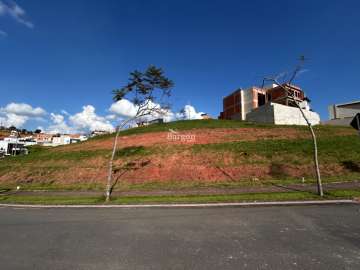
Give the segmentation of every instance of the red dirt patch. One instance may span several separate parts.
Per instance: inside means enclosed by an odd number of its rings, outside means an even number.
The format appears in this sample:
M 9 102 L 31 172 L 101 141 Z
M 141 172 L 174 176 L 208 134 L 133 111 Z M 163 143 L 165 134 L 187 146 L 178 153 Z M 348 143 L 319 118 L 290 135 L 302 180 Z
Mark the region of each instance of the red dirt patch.
M 118 139 L 119 147 L 140 146 L 169 145 L 184 145 L 205 144 L 226 142 L 235 141 L 253 141 L 261 139 L 285 139 L 306 138 L 310 137 L 308 133 L 302 130 L 297 129 L 281 128 L 268 129 L 258 128 L 238 128 L 236 129 L 198 129 L 185 131 L 176 133 L 166 132 L 161 132 L 141 134 L 121 137 Z M 71 147 L 65 147 L 57 148 L 56 151 L 73 151 L 86 150 L 107 149 L 111 149 L 113 144 L 113 138 L 109 138 L 105 140 L 90 141 L 77 145 L 71 145 Z

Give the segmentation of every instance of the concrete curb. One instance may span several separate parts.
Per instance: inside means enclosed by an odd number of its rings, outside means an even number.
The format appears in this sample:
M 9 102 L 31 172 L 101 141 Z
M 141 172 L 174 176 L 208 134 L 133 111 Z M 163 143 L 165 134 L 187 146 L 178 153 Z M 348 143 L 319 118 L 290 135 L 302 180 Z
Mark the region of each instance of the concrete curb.
M 0 204 L 0 207 L 23 208 L 195 208 L 218 207 L 243 207 L 266 206 L 285 206 L 308 205 L 323 205 L 346 204 L 360 204 L 353 200 L 325 200 L 319 201 L 313 200 L 311 201 L 294 201 L 260 202 L 253 202 L 231 203 L 203 203 L 195 204 L 197 203 L 179 204 L 158 204 L 118 205 L 54 205 L 42 205 L 20 204 Z

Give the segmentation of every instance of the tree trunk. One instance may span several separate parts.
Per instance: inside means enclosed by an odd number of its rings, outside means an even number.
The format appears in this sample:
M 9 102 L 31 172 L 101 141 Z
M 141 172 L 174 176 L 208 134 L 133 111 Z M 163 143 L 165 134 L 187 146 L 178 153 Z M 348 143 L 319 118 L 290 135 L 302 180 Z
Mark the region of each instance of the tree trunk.
M 105 191 L 106 202 L 108 202 L 110 201 L 111 191 L 112 175 L 113 167 L 113 162 L 116 152 L 117 146 L 117 142 L 121 128 L 121 126 L 119 126 L 116 131 L 116 135 L 114 140 L 112 152 L 111 157 L 109 163 L 108 175 L 107 179 L 106 192 Z
M 322 197 L 324 196 L 323 191 L 321 178 L 319 166 L 318 157 L 318 152 L 316 135 L 315 134 L 311 124 L 305 115 L 301 107 L 298 103 L 298 102 L 294 100 L 295 103 L 299 109 L 308 126 L 312 136 L 314 149 L 314 158 L 315 168 L 317 180 L 317 185 L 318 195 Z
M 299 101 L 296 101 L 292 94 L 282 85 L 278 83 L 276 79 L 271 79 L 274 83 L 280 87 L 286 92 L 288 96 L 290 96 L 300 111 L 308 126 L 312 136 L 314 149 L 314 159 L 316 175 L 317 179 L 317 183 L 318 195 L 322 197 L 324 195 L 323 192 L 321 177 L 319 166 L 318 157 L 318 155 L 317 140 L 313 129 L 311 123 L 310 123 L 298 102 Z
M 318 159 L 318 155 L 317 140 L 315 134 L 311 125 L 310 123 L 309 127 L 312 135 L 313 140 L 314 152 L 314 159 L 316 170 L 317 181 L 318 193 L 319 196 L 323 197 L 323 190 L 322 185 L 320 172 Z

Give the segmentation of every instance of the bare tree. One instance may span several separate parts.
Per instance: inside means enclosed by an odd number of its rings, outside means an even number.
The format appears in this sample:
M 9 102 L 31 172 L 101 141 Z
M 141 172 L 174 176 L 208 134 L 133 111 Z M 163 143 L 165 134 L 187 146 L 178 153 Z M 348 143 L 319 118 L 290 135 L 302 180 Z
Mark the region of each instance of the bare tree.
M 128 96 L 136 108 L 136 113 L 131 117 L 125 120 L 122 120 L 116 129 L 116 134 L 114 140 L 111 157 L 110 158 L 108 172 L 106 189 L 105 194 L 107 203 L 110 199 L 112 190 L 112 186 L 113 164 L 116 153 L 120 131 L 125 127 L 131 123 L 134 123 L 138 120 L 143 120 L 150 117 L 160 117 L 166 115 L 168 112 L 170 107 L 166 100 L 171 94 L 171 90 L 174 85 L 173 81 L 165 77 L 162 69 L 151 65 L 147 69 L 145 72 L 135 71 L 130 73 L 129 83 L 120 89 L 113 90 L 114 95 L 113 100 L 117 102 Z
M 314 150 L 313 155 L 316 174 L 317 180 L 317 187 L 318 195 L 322 197 L 324 195 L 323 192 L 321 177 L 319 166 L 317 141 L 316 136 L 311 123 L 304 112 L 299 103 L 294 97 L 294 93 L 289 90 L 285 85 L 290 85 L 297 76 L 303 69 L 302 68 L 305 57 L 301 55 L 300 62 L 292 73 L 288 81 L 284 83 L 280 83 L 278 80 L 278 76 L 276 77 L 264 77 L 261 89 L 264 88 L 265 82 L 269 82 L 273 83 L 279 87 L 284 90 L 287 95 L 293 102 L 300 111 L 302 116 L 307 124 L 312 137 Z M 283 74 L 280 75 L 283 76 Z

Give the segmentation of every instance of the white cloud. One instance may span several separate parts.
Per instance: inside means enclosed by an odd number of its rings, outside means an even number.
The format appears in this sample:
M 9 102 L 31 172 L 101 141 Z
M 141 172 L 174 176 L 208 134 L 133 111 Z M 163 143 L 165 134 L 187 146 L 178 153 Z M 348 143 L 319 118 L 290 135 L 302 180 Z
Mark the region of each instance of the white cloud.
M 25 10 L 18 5 L 18 4 L 13 1 L 9 2 L 5 2 L 0 0 L 0 16 L 8 15 L 18 22 L 24 25 L 29 28 L 33 28 L 34 24 L 26 18 L 26 14 Z
M 14 126 L 18 128 L 22 127 L 29 119 L 29 117 L 25 116 L 17 115 L 15 114 L 9 113 L 2 117 L 0 115 L 0 126 L 11 127 L 9 126 Z
M 163 118 L 165 122 L 169 122 L 174 120 L 174 113 L 169 110 L 163 109 L 161 108 L 160 104 L 149 101 L 147 107 L 148 111 L 144 109 L 141 113 L 149 115 L 142 116 L 139 121 L 147 121 L 158 118 Z M 125 99 L 121 99 L 123 100 L 118 101 L 110 106 L 109 111 L 121 118 L 126 119 L 136 116 L 140 106 L 135 105 L 130 101 Z M 113 118 L 115 116 L 107 116 Z
M 95 108 L 91 105 L 86 105 L 88 106 L 83 106 L 83 110 L 81 112 L 71 115 L 62 109 L 62 114 L 51 113 L 50 116 L 52 124 L 46 129 L 47 132 L 52 133 L 60 133 L 65 134 L 76 133 L 80 133 L 97 130 L 114 131 L 114 128 L 111 124 L 107 119 L 107 117 L 98 116 L 95 111 Z M 65 116 L 68 117 L 68 121 L 66 121 Z
M 61 113 L 64 115 L 69 116 L 70 114 L 65 110 L 61 110 Z
M 0 16 L 5 14 L 6 12 L 6 8 L 5 4 L 1 1 L 0 2 Z
M 96 130 L 114 131 L 114 126 L 109 122 L 116 119 L 116 115 L 109 115 L 105 117 L 99 116 L 96 113 L 94 107 L 90 105 L 84 106 L 82 111 L 73 115 L 71 115 L 64 110 L 61 111 L 62 114 L 51 113 L 49 116 L 42 107 L 34 107 L 25 103 L 18 103 L 12 102 L 3 107 L 0 107 L 0 126 L 4 126 L 8 127 L 13 126 L 20 128 L 24 126 L 29 120 L 48 122 L 48 126 L 41 129 L 51 133 L 69 133 L 86 132 Z
M 32 117 L 40 117 L 45 115 L 46 113 L 47 112 L 43 109 L 39 107 L 34 108 L 30 105 L 25 103 L 16 103 L 12 102 L 14 103 L 10 103 L 3 108 L 0 108 L 0 111 L 2 111 L 6 113 L 11 113 L 19 115 L 27 116 Z
M 97 130 L 114 131 L 114 128 L 110 122 L 103 117 L 99 116 L 95 113 L 95 108 L 91 105 L 86 105 L 88 106 L 83 106 L 83 111 L 69 117 L 70 122 L 73 126 L 73 128 L 80 131 L 84 131 L 88 130 L 92 131 Z
M 137 106 L 128 100 L 124 99 L 120 100 L 115 103 L 113 103 L 109 109 L 109 111 L 124 118 L 130 118 L 135 116 L 137 112 Z
M 180 119 L 190 120 L 197 119 L 202 119 L 203 112 L 197 112 L 193 106 L 189 105 L 184 106 L 181 112 L 175 113 L 170 110 L 162 110 L 160 105 L 156 103 L 150 102 L 148 107 L 151 109 L 156 107 L 158 112 L 154 112 L 149 115 L 141 118 L 144 120 L 149 120 L 157 118 L 163 118 L 165 122 L 174 121 Z M 135 116 L 139 106 L 134 105 L 131 101 L 124 99 L 114 103 L 110 106 L 109 111 L 115 114 L 121 118 L 127 119 Z
M 51 113 L 51 115 L 50 115 L 52 120 L 54 123 L 55 124 L 60 124 L 64 122 L 64 117 L 63 115 Z
M 121 102 L 117 102 L 111 105 L 109 109 L 111 114 L 104 116 L 97 115 L 94 106 L 91 105 L 83 106 L 82 111 L 72 115 L 62 109 L 61 113 L 52 113 L 48 114 L 45 110 L 40 107 L 34 107 L 25 103 L 9 103 L 4 107 L 0 107 L 0 124 L 8 127 L 13 125 L 19 128 L 23 127 L 29 120 L 33 120 L 47 122 L 49 125 L 43 124 L 45 128 L 40 128 L 50 133 L 82 133 L 96 130 L 115 131 L 113 123 L 115 123 L 121 119 L 128 119 L 136 115 L 138 107 L 128 100 L 124 100 Z M 195 108 L 187 104 L 181 112 L 175 113 L 170 110 L 161 109 L 161 107 L 158 103 L 149 102 L 149 108 L 158 108 L 157 112 L 152 112 L 152 114 L 142 117 L 143 118 L 137 121 L 146 121 L 158 118 L 162 118 L 166 122 L 182 119 L 201 119 L 201 112 L 197 112 Z
M 203 112 L 196 112 L 196 110 L 193 106 L 189 105 L 185 105 L 182 111 L 176 114 L 177 118 L 182 119 L 189 120 L 202 119 L 202 116 Z
M 55 134 L 59 133 L 66 134 L 73 133 L 73 129 L 67 125 L 63 115 L 51 113 L 50 116 L 52 123 L 46 130 L 50 133 Z
M 108 120 L 116 120 L 117 116 L 115 114 L 111 114 L 104 117 Z
M 7 127 L 12 126 L 19 128 L 24 126 L 27 121 L 31 119 L 36 120 L 43 120 L 42 117 L 46 115 L 46 111 L 39 107 L 34 108 L 30 105 L 25 103 L 10 103 L 3 107 L 0 108 L 0 125 L 3 125 Z

